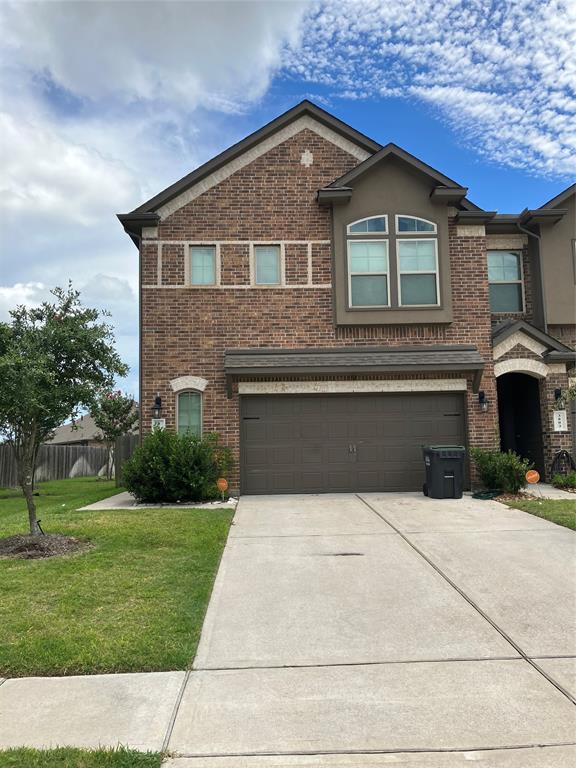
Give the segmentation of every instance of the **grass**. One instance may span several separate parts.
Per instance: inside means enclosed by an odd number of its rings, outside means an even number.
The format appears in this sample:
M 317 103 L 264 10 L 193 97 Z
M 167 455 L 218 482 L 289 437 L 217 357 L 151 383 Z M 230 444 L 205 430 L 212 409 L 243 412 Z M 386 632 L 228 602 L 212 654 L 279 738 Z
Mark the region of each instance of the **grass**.
M 505 501 L 507 505 L 524 511 L 576 531 L 576 496 L 574 501 L 567 499 L 558 500 L 548 499 L 540 499 L 516 501 Z
M 122 748 L 114 749 L 85 750 L 70 748 L 59 748 L 47 750 L 39 750 L 23 748 L 0 751 L 0 768 L 65 768 L 159 768 L 162 761 L 162 755 L 158 753 L 141 753 Z
M 40 676 L 186 669 L 195 655 L 203 619 L 232 516 L 231 510 L 155 509 L 79 512 L 75 509 L 117 491 L 108 481 L 84 478 L 45 483 L 39 486 L 38 509 L 44 531 L 90 539 L 94 548 L 82 554 L 38 560 L 0 560 L 0 677 Z M 23 500 L 15 490 L 0 492 L 0 537 L 26 531 L 27 517 Z

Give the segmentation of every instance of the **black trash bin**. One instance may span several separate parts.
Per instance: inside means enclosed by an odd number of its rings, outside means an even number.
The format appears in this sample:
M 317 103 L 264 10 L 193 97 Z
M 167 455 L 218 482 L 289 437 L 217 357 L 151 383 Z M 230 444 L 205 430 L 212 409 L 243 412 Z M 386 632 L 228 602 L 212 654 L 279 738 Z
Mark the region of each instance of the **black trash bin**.
M 426 475 L 426 481 L 423 487 L 424 495 L 434 498 L 461 498 L 463 491 L 464 466 L 466 451 L 463 446 L 423 446 L 423 452 Z

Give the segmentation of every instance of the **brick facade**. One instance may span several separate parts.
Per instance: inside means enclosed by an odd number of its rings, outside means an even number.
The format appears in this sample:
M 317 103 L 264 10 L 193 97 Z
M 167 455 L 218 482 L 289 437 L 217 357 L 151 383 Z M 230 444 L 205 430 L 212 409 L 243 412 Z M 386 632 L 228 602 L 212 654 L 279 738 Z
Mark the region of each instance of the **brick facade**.
M 492 356 L 492 327 L 489 301 L 485 237 L 458 236 L 454 221 L 449 226 L 453 320 L 447 325 L 385 325 L 365 327 L 334 326 L 332 291 L 331 212 L 316 203 L 317 191 L 358 164 L 358 159 L 307 128 L 267 152 L 163 219 L 158 225 L 157 237 L 144 240 L 141 246 L 141 374 L 142 434 L 150 428 L 149 409 L 157 393 L 161 394 L 168 429 L 175 429 L 175 395 L 168 382 L 184 374 L 204 377 L 209 383 L 203 394 L 203 429 L 217 431 L 234 452 L 237 468 L 230 480 L 232 490 L 238 490 L 239 426 L 239 400 L 235 386 L 233 398 L 227 396 L 223 366 L 224 349 L 256 347 L 294 348 L 383 345 L 475 344 L 486 363 L 481 386 L 490 404 L 488 412 L 481 412 L 468 375 L 467 424 L 470 446 L 498 447 L 497 389 Z M 282 244 L 285 267 L 285 284 L 281 287 L 254 287 L 250 285 L 251 244 L 255 241 Z M 218 243 L 222 279 L 219 287 L 192 287 L 186 284 L 187 243 Z M 302 165 L 301 158 L 306 150 L 314 155 L 312 166 Z M 551 379 L 545 383 L 544 404 L 548 398 Z M 549 437 L 550 450 L 560 441 Z M 526 299 L 527 314 L 532 303 Z

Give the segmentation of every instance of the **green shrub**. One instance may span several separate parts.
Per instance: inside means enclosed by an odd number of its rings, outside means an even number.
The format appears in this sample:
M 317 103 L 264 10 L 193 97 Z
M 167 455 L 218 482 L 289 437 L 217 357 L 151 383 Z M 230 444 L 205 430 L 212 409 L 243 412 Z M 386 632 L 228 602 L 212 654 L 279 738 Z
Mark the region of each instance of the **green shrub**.
M 471 455 L 476 464 L 482 484 L 486 489 L 502 491 L 506 493 L 515 494 L 526 486 L 525 473 L 533 466 L 527 459 L 523 459 L 513 452 L 488 451 L 474 447 L 471 451 Z
M 227 477 L 232 464 L 231 451 L 219 443 L 219 436 L 215 433 L 207 433 L 200 438 L 188 435 L 181 435 L 165 430 L 156 430 L 145 438 L 142 444 L 124 465 L 122 474 L 123 484 L 141 503 L 166 503 L 210 500 L 218 497 L 219 493 L 216 487 L 216 480 L 220 477 Z
M 554 487 L 562 489 L 576 489 L 576 470 L 565 475 L 559 474 L 554 475 L 551 482 Z

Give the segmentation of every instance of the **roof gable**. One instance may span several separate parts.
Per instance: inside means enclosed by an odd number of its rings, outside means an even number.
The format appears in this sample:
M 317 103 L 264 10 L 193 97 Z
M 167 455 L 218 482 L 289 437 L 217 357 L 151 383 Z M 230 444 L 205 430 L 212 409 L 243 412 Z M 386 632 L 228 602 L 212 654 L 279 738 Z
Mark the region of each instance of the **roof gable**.
M 461 190 L 465 194 L 467 189 L 452 179 L 441 173 L 393 143 L 389 143 L 366 159 L 354 168 L 330 184 L 328 188 L 350 188 L 356 181 L 382 161 L 391 158 L 398 159 L 425 176 L 439 188 L 447 191 L 452 190 Z M 465 199 L 460 204 L 468 210 L 480 210 L 476 205 Z
M 361 161 L 380 149 L 381 145 L 309 101 L 305 100 L 207 162 L 134 210 L 132 215 L 158 211 L 162 217 L 184 204 L 170 205 L 172 201 L 195 186 L 204 182 L 201 193 L 247 164 L 274 146 L 276 146 L 305 128 L 309 128 L 342 147 Z M 206 183 L 207 177 L 215 177 L 214 183 Z

